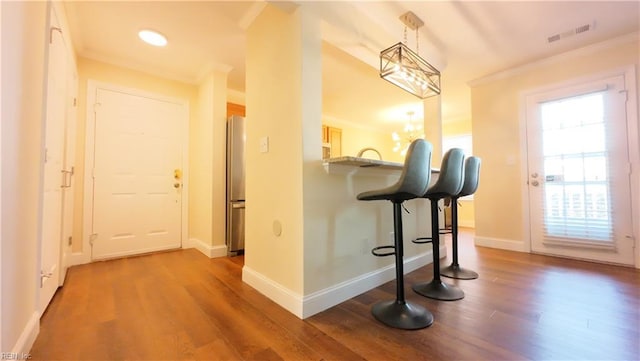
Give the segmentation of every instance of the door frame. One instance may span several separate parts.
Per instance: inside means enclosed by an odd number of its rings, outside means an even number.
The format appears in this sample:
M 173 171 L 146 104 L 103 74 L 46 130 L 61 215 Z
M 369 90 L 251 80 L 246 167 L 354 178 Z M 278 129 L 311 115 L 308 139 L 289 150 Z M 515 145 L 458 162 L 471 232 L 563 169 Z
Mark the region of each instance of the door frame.
M 524 242 L 524 252 L 531 253 L 532 249 L 531 231 L 529 205 L 530 201 L 527 183 L 528 178 L 527 123 L 526 125 L 527 111 L 526 107 L 527 97 L 567 87 L 578 86 L 582 84 L 616 76 L 623 76 L 627 93 L 626 114 L 627 135 L 629 154 L 629 161 L 631 165 L 630 185 L 633 229 L 635 252 L 634 267 L 640 269 L 640 130 L 638 124 L 638 97 L 635 65 L 629 65 L 560 82 L 528 90 L 521 93 L 519 106 L 520 112 L 520 123 L 521 167 L 520 172 L 521 176 L 522 222 L 522 238 Z
M 96 101 L 96 94 L 98 89 L 124 93 L 136 96 L 146 97 L 162 101 L 169 102 L 181 105 L 184 111 L 181 121 L 182 132 L 181 136 L 182 162 L 182 179 L 183 185 L 181 195 L 181 247 L 183 247 L 188 238 L 188 213 L 189 185 L 188 151 L 189 131 L 189 104 L 187 100 L 177 98 L 147 91 L 89 79 L 87 83 L 86 121 L 84 153 L 85 157 L 84 172 L 82 250 L 83 263 L 91 263 L 91 247 L 90 240 L 93 221 L 93 180 L 95 137 L 95 120 L 94 105 Z

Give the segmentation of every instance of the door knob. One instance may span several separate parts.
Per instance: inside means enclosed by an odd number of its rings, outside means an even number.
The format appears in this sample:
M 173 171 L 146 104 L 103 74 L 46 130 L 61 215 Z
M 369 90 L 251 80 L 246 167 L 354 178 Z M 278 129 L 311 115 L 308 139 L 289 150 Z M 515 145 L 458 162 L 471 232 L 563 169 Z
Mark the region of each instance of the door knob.
M 536 180 L 535 180 L 531 182 L 531 185 L 537 187 L 539 184 L 540 183 Z
M 174 188 L 178 189 L 179 187 L 180 189 L 180 183 L 175 183 L 173 184 Z

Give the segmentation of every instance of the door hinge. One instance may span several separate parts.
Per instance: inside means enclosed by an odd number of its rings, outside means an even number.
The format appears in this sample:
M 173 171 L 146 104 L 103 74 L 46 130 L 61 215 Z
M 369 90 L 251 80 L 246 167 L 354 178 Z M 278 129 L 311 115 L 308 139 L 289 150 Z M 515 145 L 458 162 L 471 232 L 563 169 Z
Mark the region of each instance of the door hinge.
M 63 169 L 61 170 L 63 177 L 62 185 L 61 188 L 70 188 L 72 185 L 72 178 L 74 174 L 74 167 L 72 166 L 70 170 Z
M 56 31 L 60 33 L 62 36 L 62 29 L 58 27 L 51 27 L 50 30 L 50 44 L 52 44 L 53 40 L 53 32 Z
M 73 100 L 73 106 L 76 107 L 77 105 L 77 98 L 74 97 Z
M 44 280 L 52 277 L 53 275 L 53 273 L 51 272 L 46 272 L 43 270 L 41 270 L 41 276 L 40 281 L 41 279 L 41 283 L 40 287 L 42 288 L 44 284 Z
M 90 235 L 90 241 L 89 239 L 91 246 L 93 246 L 95 241 L 98 237 L 98 234 L 96 233 Z
M 69 236 L 68 239 L 68 246 L 71 247 L 73 242 L 72 237 L 73 236 Z

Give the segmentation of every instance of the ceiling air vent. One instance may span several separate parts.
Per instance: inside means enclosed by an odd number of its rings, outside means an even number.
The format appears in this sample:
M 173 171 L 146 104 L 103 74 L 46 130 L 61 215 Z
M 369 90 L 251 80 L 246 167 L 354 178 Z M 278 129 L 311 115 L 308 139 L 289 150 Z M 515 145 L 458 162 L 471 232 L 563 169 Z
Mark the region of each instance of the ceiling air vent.
M 586 32 L 593 30 L 595 22 L 590 23 L 582 25 L 566 31 L 547 37 L 548 43 L 550 43 L 569 37 Z

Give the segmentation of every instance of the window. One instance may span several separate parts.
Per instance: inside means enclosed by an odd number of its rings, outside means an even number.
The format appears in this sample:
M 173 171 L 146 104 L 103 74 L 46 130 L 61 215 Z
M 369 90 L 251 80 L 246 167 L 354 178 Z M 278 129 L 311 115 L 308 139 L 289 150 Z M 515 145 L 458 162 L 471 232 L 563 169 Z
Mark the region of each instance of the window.
M 464 150 L 465 157 L 472 156 L 472 138 L 471 134 L 464 134 L 466 135 L 451 136 L 447 137 L 443 137 L 443 144 L 442 142 L 443 150 L 443 155 L 448 149 L 455 148 L 460 148 Z
M 452 148 L 459 148 L 463 150 L 466 158 L 472 155 L 472 138 L 471 134 L 465 134 L 463 135 L 453 136 L 447 137 L 443 137 L 443 140 L 442 144 L 443 148 L 443 154 L 448 150 Z M 473 200 L 473 194 L 471 195 L 460 198 L 462 200 Z

